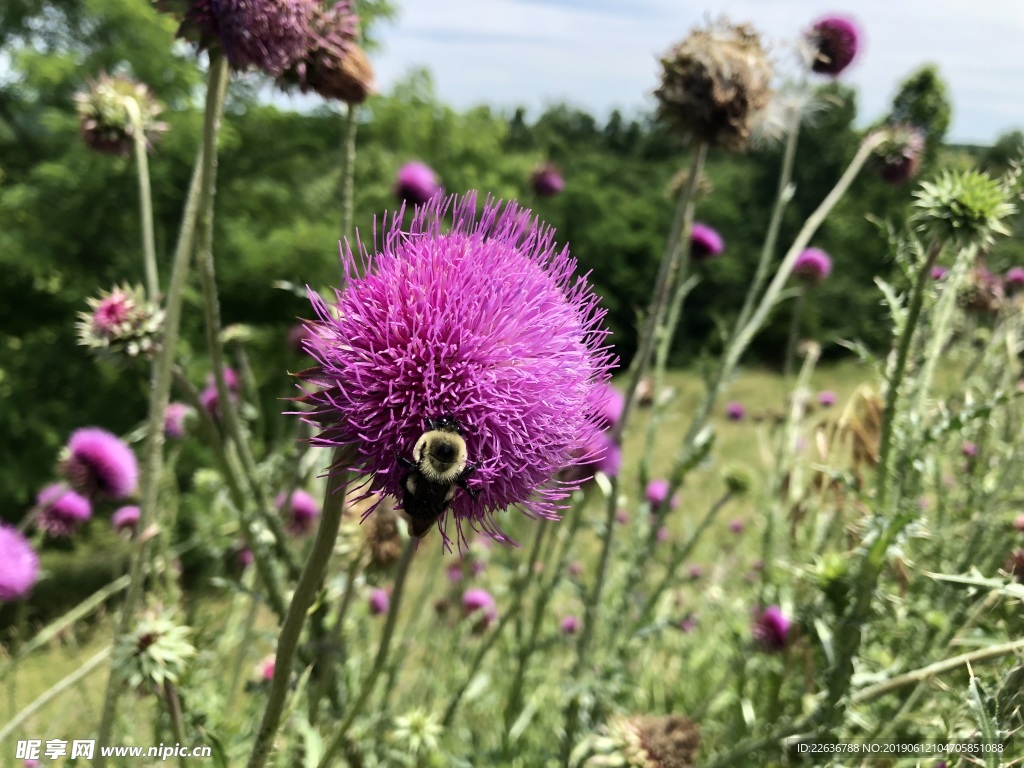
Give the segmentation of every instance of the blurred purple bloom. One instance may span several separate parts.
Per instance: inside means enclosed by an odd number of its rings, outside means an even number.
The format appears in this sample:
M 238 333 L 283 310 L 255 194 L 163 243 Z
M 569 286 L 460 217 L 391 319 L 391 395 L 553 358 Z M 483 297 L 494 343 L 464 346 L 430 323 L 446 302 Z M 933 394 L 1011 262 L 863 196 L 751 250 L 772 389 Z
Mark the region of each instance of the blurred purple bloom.
M 241 382 L 239 375 L 233 368 L 226 366 L 223 370 L 226 387 L 233 393 L 237 393 L 240 390 Z M 216 388 L 216 383 L 214 373 L 207 374 L 206 384 L 207 388 Z
M 965 441 L 961 447 L 961 451 L 964 457 L 973 459 L 977 457 L 978 453 L 978 445 L 970 441 Z
M 449 582 L 454 584 L 460 582 L 463 578 L 462 565 L 455 563 L 448 567 L 446 572 Z
M 168 404 L 165 410 L 164 421 L 164 430 L 166 438 L 175 439 L 181 439 L 185 433 L 184 421 L 191 409 L 185 403 L 173 402 Z
M 1024 268 L 1018 267 L 1012 267 L 1007 272 L 1004 278 L 1004 285 L 1007 291 L 1011 292 L 1019 290 L 1024 286 Z
M 39 567 L 38 556 L 26 538 L 14 528 L 0 524 L 0 602 L 10 602 L 26 597 L 38 579 Z
M 731 421 L 740 421 L 744 419 L 745 415 L 745 409 L 743 405 L 736 401 L 727 402 L 725 409 L 726 418 Z
M 703 573 L 703 568 L 698 565 L 693 565 L 689 567 L 688 572 L 689 578 L 692 580 L 696 580 L 702 577 Z
M 398 171 L 394 191 L 395 195 L 401 200 L 412 205 L 423 205 L 442 190 L 434 171 L 428 166 L 420 162 L 409 162 Z
M 1015 529 L 1019 532 L 1024 532 L 1024 513 L 1018 513 L 1014 520 L 1013 525 Z
M 276 656 L 270 655 L 262 660 L 260 664 L 260 673 L 261 679 L 264 683 L 268 683 L 272 681 L 276 667 Z
M 659 543 L 663 543 L 669 540 L 669 532 L 667 528 L 663 526 L 658 529 L 656 534 L 656 538 Z
M 833 406 L 837 399 L 836 393 L 830 390 L 823 390 L 818 395 L 817 399 L 820 406 L 824 408 L 828 408 Z
M 254 554 L 251 549 L 246 546 L 242 545 L 235 552 L 235 560 L 238 567 L 243 570 L 253 564 L 254 560 Z
M 656 510 L 665 503 L 669 489 L 669 482 L 665 479 L 655 479 L 648 482 L 645 492 L 645 497 L 652 509 Z M 669 509 L 674 510 L 679 506 L 679 499 L 678 494 L 673 496 L 669 504 Z
M 729 524 L 729 528 L 732 533 L 737 534 L 742 533 L 744 529 L 744 524 L 742 520 L 737 519 L 733 519 Z
M 131 495 L 136 491 L 138 479 L 138 464 L 134 454 L 127 444 L 115 435 L 103 429 L 94 427 L 80 429 L 71 434 L 66 450 L 66 456 L 62 463 L 62 472 L 74 489 L 83 495 L 91 498 L 101 496 L 113 499 L 121 499 Z
M 580 619 L 574 615 L 566 615 L 561 621 L 560 626 L 563 633 L 568 635 L 572 635 L 576 634 L 580 626 Z
M 289 532 L 298 536 L 305 535 L 315 528 L 320 512 L 320 507 L 317 501 L 308 493 L 301 489 L 296 489 L 291 495 L 289 504 L 287 495 L 283 492 L 279 493 L 275 500 L 275 507 L 279 512 L 284 513 L 287 505 L 287 517 L 286 526 Z
M 858 50 L 859 37 L 858 28 L 851 19 L 840 16 L 827 16 L 816 22 L 808 33 L 807 37 L 815 57 L 811 65 L 812 71 L 835 77 L 848 67 L 855 57 Z
M 68 537 L 80 526 L 92 516 L 92 510 L 90 501 L 59 483 L 47 486 L 37 495 L 38 516 L 38 527 L 53 537 Z
M 371 615 L 382 615 L 388 612 L 390 605 L 390 596 L 386 590 L 382 589 L 374 589 L 370 595 L 368 603 Z
M 539 196 L 544 197 L 548 197 L 556 195 L 562 192 L 564 188 L 564 180 L 558 168 L 551 164 L 542 164 L 535 169 L 531 176 L 531 185 L 535 193 Z
M 697 625 L 697 614 L 693 613 L 690 613 L 680 622 L 679 626 L 680 630 L 687 634 L 693 631 Z
M 718 256 L 724 251 L 724 241 L 717 231 L 703 223 L 694 223 L 692 227 L 690 249 L 691 257 L 696 260 L 702 260 Z
M 936 281 L 941 280 L 947 276 L 949 270 L 945 267 L 937 265 L 932 268 L 931 273 L 931 278 Z
M 140 517 L 141 511 L 138 506 L 131 505 L 122 507 L 115 511 L 112 517 L 112 525 L 116 531 L 135 531 Z
M 620 524 L 624 525 L 628 523 L 630 518 L 628 512 L 621 508 L 616 511 L 616 521 Z
M 771 652 L 783 651 L 788 645 L 791 621 L 784 615 L 779 607 L 773 605 L 764 609 L 756 618 L 752 630 L 753 637 L 764 650 Z
M 831 258 L 822 249 L 808 248 L 797 257 L 792 270 L 792 274 L 801 280 L 809 284 L 818 284 L 828 277 L 832 269 Z
M 331 467 L 334 472 L 351 469 L 371 476 L 368 489 L 402 499 L 405 469 L 398 458 L 410 456 L 429 419 L 451 414 L 462 426 L 469 460 L 478 466 L 468 481 L 478 497 L 458 489 L 449 503 L 460 547 L 465 541 L 461 523 L 505 541 L 493 518 L 494 512 L 515 506 L 532 516 L 554 518 L 579 481 L 552 482 L 556 472 L 580 463 L 599 428 L 594 389 L 605 384 L 613 364 L 600 323 L 604 313 L 587 281 L 574 275 L 576 261 L 554 247 L 552 230 L 523 221 L 517 204 L 488 201 L 478 216 L 474 197 L 435 199 L 418 209 L 408 232 L 400 231 L 400 217 L 391 219 L 379 253 L 363 256 L 367 269 L 356 268 L 360 258 L 346 247 L 343 256 L 346 289 L 337 293 L 335 309 L 314 293 L 311 301 L 320 320 L 310 326 L 317 336 L 308 349 L 319 365 L 302 375 L 309 389 L 301 399 L 313 408 L 302 416 L 322 431 L 312 440 L 320 446 L 350 445 L 356 454 L 348 467 Z M 448 515 L 442 515 L 438 525 L 447 543 L 453 539 L 444 531 Z
M 598 413 L 600 419 L 599 426 L 606 430 L 610 429 L 618 423 L 624 409 L 625 400 L 623 395 L 609 384 L 604 384 L 595 388 Z
M 482 613 L 483 617 L 482 626 L 487 627 L 497 619 L 497 610 L 494 598 L 485 590 L 481 588 L 474 588 L 465 592 L 462 597 L 463 612 L 467 617 Z
M 582 564 L 578 561 L 574 561 L 567 566 L 568 572 L 571 577 L 577 578 L 582 575 L 584 569 Z
M 471 572 L 473 577 L 479 577 L 486 569 L 486 563 L 482 560 L 473 560 L 471 564 Z

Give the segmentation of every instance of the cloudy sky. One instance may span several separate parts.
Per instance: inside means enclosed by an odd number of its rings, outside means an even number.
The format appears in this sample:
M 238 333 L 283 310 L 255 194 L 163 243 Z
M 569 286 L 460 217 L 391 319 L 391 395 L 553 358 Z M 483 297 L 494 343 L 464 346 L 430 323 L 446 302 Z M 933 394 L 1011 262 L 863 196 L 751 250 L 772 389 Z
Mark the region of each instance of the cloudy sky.
M 843 77 L 860 91 L 860 118 L 864 123 L 883 115 L 900 81 L 924 62 L 937 63 L 951 90 L 954 116 L 949 138 L 957 142 L 988 143 L 1007 129 L 1024 129 L 1024 0 L 848 0 L 847 6 L 814 0 L 719 0 L 706 6 L 674 0 L 399 0 L 402 12 L 396 23 L 376 30 L 385 47 L 373 59 L 384 90 L 414 66 L 431 70 L 441 99 L 461 108 L 486 102 L 497 107 L 527 106 L 534 117 L 547 105 L 564 100 L 603 117 L 614 107 L 628 112 L 649 106 L 657 75 L 657 57 L 709 12 L 727 14 L 736 21 L 751 21 L 772 42 L 786 41 L 827 12 L 849 13 L 860 22 L 865 40 L 860 55 Z

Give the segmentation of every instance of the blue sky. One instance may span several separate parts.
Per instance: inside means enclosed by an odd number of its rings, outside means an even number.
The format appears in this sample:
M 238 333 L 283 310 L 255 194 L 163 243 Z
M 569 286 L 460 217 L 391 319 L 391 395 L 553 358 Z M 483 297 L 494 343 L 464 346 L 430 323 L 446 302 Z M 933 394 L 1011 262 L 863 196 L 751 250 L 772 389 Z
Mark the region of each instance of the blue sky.
M 867 122 L 883 115 L 900 81 L 924 62 L 936 63 L 950 88 L 955 118 L 948 138 L 957 142 L 988 143 L 1008 129 L 1024 129 L 1024 0 L 863 0 L 844 6 L 812 0 L 720 0 L 713 5 L 695 5 L 677 0 L 400 0 L 401 12 L 396 23 L 375 30 L 384 48 L 373 56 L 380 86 L 385 90 L 412 67 L 425 67 L 432 72 L 440 98 L 460 108 L 483 103 L 504 108 L 526 105 L 534 117 L 547 105 L 563 100 L 604 117 L 614 107 L 630 112 L 650 105 L 658 71 L 657 57 L 709 13 L 725 13 L 736 21 L 750 21 L 772 42 L 791 40 L 822 14 L 838 11 L 858 19 L 865 39 L 860 55 L 842 79 L 858 88 L 861 121 Z M 781 51 L 777 56 L 788 65 L 790 54 Z

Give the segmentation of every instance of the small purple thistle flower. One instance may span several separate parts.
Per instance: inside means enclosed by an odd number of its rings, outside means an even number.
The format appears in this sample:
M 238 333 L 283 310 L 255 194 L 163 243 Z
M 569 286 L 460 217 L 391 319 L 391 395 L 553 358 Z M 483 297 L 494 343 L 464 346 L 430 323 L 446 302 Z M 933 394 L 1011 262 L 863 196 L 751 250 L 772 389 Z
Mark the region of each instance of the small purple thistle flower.
M 600 420 L 599 424 L 602 429 L 608 430 L 617 424 L 624 410 L 625 400 L 623 395 L 609 384 L 605 384 L 596 388 L 596 396 L 598 413 Z
M 484 629 L 490 626 L 497 618 L 496 602 L 489 592 L 481 588 L 473 588 L 465 592 L 462 597 L 463 614 L 468 617 L 476 616 L 479 620 L 477 624 L 477 629 Z
M 828 277 L 832 269 L 831 259 L 826 252 L 816 248 L 808 248 L 799 255 L 794 263 L 792 274 L 806 283 L 812 285 L 818 284 Z
M 384 589 L 374 589 L 369 596 L 368 604 L 370 614 L 376 616 L 386 614 L 390 608 L 390 594 Z
M 168 404 L 165 410 L 164 421 L 164 432 L 166 437 L 172 439 L 181 439 L 185 433 L 185 418 L 191 410 L 185 403 L 172 402 Z
M 61 467 L 64 475 L 75 490 L 87 497 L 103 496 L 112 499 L 120 499 L 130 496 L 136 491 L 138 479 L 138 466 L 136 458 L 130 447 L 114 434 L 100 428 L 91 427 L 79 429 L 72 433 L 65 451 L 66 455 Z
M 26 538 L 14 528 L 0 524 L 0 602 L 12 602 L 27 596 L 38 579 L 39 569 L 38 556 Z
M 752 630 L 753 637 L 763 650 L 770 652 L 777 652 L 785 649 L 788 645 L 791 620 L 786 617 L 778 606 L 772 605 L 761 611 L 755 620 Z
M 462 567 L 459 563 L 454 563 L 449 565 L 446 571 L 448 581 L 453 584 L 458 583 L 463 580 L 463 572 Z
M 961 447 L 961 452 L 964 457 L 968 459 L 975 459 L 978 454 L 978 447 L 976 443 L 969 441 L 964 441 Z
M 694 223 L 691 232 L 690 255 L 694 260 L 701 261 L 718 256 L 724 251 L 724 242 L 720 234 L 712 228 L 702 223 Z
M 703 576 L 704 570 L 701 566 L 697 565 L 691 565 L 688 570 L 688 575 L 691 580 L 698 580 Z
M 260 677 L 263 683 L 269 683 L 272 681 L 276 667 L 276 655 L 269 655 L 260 662 L 259 669 Z
M 1024 533 L 1024 513 L 1018 513 L 1014 519 L 1013 526 L 1017 532 Z
M 302 376 L 309 387 L 300 400 L 313 406 L 303 417 L 321 430 L 312 442 L 326 446 L 350 445 L 354 454 L 348 467 L 332 467 L 335 472 L 349 469 L 371 476 L 367 489 L 403 499 L 406 469 L 398 459 L 409 457 L 428 420 L 451 414 L 461 425 L 469 460 L 478 467 L 467 480 L 477 498 L 458 488 L 447 506 L 458 530 L 455 538 L 446 535 L 447 514 L 437 522 L 447 545 L 454 538 L 465 544 L 462 522 L 501 541 L 507 540 L 492 518 L 496 511 L 516 506 L 530 516 L 554 519 L 580 480 L 552 481 L 558 471 L 586 461 L 587 449 L 599 429 L 594 389 L 606 383 L 614 360 L 605 346 L 597 297 L 584 279 L 573 276 L 576 264 L 565 250 L 555 251 L 552 229 L 522 219 L 517 204 L 488 201 L 478 216 L 474 194 L 463 198 L 435 198 L 417 210 L 409 230 L 402 232 L 400 215 L 388 221 L 381 251 L 371 257 L 364 253 L 365 269 L 357 268 L 358 257 L 348 248 L 343 251 L 344 285 L 333 311 L 316 293 L 311 296 L 319 321 L 310 325 L 317 337 L 307 347 L 318 365 Z
M 829 408 L 835 405 L 837 398 L 836 393 L 830 390 L 824 390 L 819 393 L 817 398 L 819 406 L 825 408 Z
M 697 627 L 697 614 L 691 613 L 681 620 L 679 626 L 681 631 L 687 634 L 691 633 Z
M 848 67 L 857 54 L 859 42 L 858 26 L 850 19 L 840 16 L 827 16 L 816 22 L 808 33 L 807 37 L 815 57 L 810 68 L 815 72 L 835 77 Z
M 38 526 L 49 535 L 55 537 L 68 537 L 93 515 L 90 501 L 59 483 L 47 486 L 37 495 L 37 505 L 39 509 Z
M 627 511 L 623 509 L 618 509 L 615 516 L 616 522 L 620 524 L 620 525 L 624 525 L 628 523 L 630 519 L 629 515 Z
M 736 401 L 732 401 L 726 404 L 725 411 L 726 418 L 730 421 L 740 421 L 744 419 L 745 415 L 745 409 L 743 405 Z
M 645 490 L 645 497 L 653 510 L 657 510 L 665 503 L 669 489 L 669 482 L 665 479 L 654 479 L 649 482 Z M 674 510 L 679 506 L 679 499 L 678 494 L 673 496 L 669 504 L 669 509 Z
M 739 534 L 743 532 L 744 528 L 744 524 L 742 520 L 738 519 L 734 519 L 730 521 L 729 526 L 730 531 L 734 534 Z
M 255 559 L 254 554 L 250 548 L 244 545 L 240 545 L 236 550 L 234 554 L 235 562 L 238 568 L 244 571 L 247 568 L 252 565 Z
M 412 205 L 423 205 L 441 191 L 441 187 L 438 181 L 436 173 L 428 166 L 420 162 L 410 162 L 403 166 L 397 173 L 394 193 L 400 200 Z
M 1007 272 L 1004 278 L 1004 287 L 1007 293 L 1012 293 L 1021 290 L 1024 286 L 1024 268 L 1020 267 L 1012 267 Z
M 931 273 L 931 279 L 938 281 L 944 279 L 948 273 L 949 270 L 945 267 L 937 265 L 932 268 Z
M 297 489 L 290 495 L 290 503 L 285 492 L 279 493 L 275 500 L 275 507 L 279 512 L 284 513 L 287 506 L 287 516 L 286 529 L 294 535 L 301 536 L 307 534 L 315 528 L 317 520 L 320 514 L 320 507 L 316 500 L 308 493 L 301 489 Z
M 119 532 L 123 532 L 127 531 L 134 532 L 140 519 L 141 511 L 138 506 L 131 505 L 122 507 L 115 511 L 112 517 L 112 524 L 115 530 Z
M 560 621 L 560 627 L 562 632 L 567 635 L 575 635 L 578 631 L 580 627 L 580 619 L 574 615 L 567 615 Z
M 238 393 L 241 387 L 241 380 L 237 372 L 231 367 L 226 366 L 223 370 L 225 383 L 229 391 L 233 393 Z M 216 383 L 214 373 L 207 374 L 206 385 L 207 388 L 216 388 Z
M 531 176 L 531 185 L 534 191 L 538 196 L 545 197 L 549 197 L 554 196 L 562 192 L 564 188 L 564 180 L 558 168 L 554 164 L 546 163 L 537 167 L 533 172 Z

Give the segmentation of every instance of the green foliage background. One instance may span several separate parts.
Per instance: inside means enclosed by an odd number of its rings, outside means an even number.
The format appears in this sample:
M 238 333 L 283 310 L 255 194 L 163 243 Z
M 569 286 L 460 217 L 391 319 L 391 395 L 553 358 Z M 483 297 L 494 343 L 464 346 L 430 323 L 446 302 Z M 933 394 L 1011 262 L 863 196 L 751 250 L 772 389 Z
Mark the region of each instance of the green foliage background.
M 93 153 L 78 139 L 72 95 L 99 71 L 131 70 L 168 106 L 164 118 L 171 126 L 150 157 L 159 252 L 165 274 L 198 142 L 202 75 L 191 50 L 173 42 L 174 21 L 155 13 L 145 0 L 7 0 L 0 9 L 0 46 L 10 57 L 11 68 L 0 84 L 0 435 L 0 514 L 16 519 L 51 475 L 56 457 L 70 430 L 94 423 L 125 434 L 143 418 L 147 381 L 144 370 L 117 370 L 98 364 L 76 345 L 74 322 L 87 297 L 122 280 L 142 282 L 134 162 Z M 557 105 L 535 117 L 520 110 L 506 116 L 483 106 L 459 113 L 438 100 L 427 72 L 417 70 L 387 93 L 371 99 L 361 112 L 355 183 L 355 223 L 369 244 L 375 217 L 396 206 L 392 188 L 395 171 L 408 160 L 419 159 L 436 168 L 449 194 L 475 189 L 500 198 L 520 198 L 556 229 L 603 295 L 616 350 L 626 362 L 634 351 L 636 322 L 647 303 L 671 217 L 673 180 L 688 161 L 682 148 L 647 116 L 613 113 L 605 123 L 571 106 Z M 274 286 L 278 280 L 321 288 L 337 284 L 341 115 L 329 105 L 301 114 L 266 103 L 267 83 L 250 77 L 233 83 L 222 140 L 215 239 L 224 322 L 253 325 L 252 361 L 269 410 L 280 410 L 289 385 L 285 369 L 301 365 L 284 353 L 285 332 L 308 307 L 301 296 Z M 715 192 L 699 203 L 697 217 L 722 232 L 728 246 L 724 257 L 706 266 L 699 287 L 691 294 L 671 362 L 683 366 L 718 345 L 718 328 L 737 311 L 754 266 L 776 188 L 782 147 L 766 147 L 740 157 L 711 153 L 706 174 Z M 886 340 L 874 277 L 890 272 L 883 221 L 901 219 L 913 188 L 892 188 L 865 174 L 826 224 L 814 244 L 833 254 L 836 270 L 808 305 L 804 330 L 823 340 L 858 339 L 874 347 Z M 859 142 L 855 94 L 833 83 L 820 89 L 825 108 L 802 131 L 795 172 L 796 192 L 785 218 L 779 243 L 786 245 L 844 168 Z M 950 109 L 938 73 L 925 69 L 910 79 L 896 100 L 897 112 L 929 121 L 930 163 L 967 163 L 975 154 L 995 169 L 1005 167 L 1022 137 L 1009 134 L 988 151 L 940 148 Z M 559 163 L 567 180 L 563 195 L 535 201 L 528 188 L 529 171 L 542 159 Z M 780 360 L 788 321 L 784 310 L 757 341 L 752 355 L 770 363 Z M 184 343 L 201 348 L 202 325 L 195 287 L 186 304 Z M 1019 240 L 988 259 L 993 270 L 1024 261 Z M 189 373 L 197 385 L 206 374 L 202 358 L 190 358 Z

